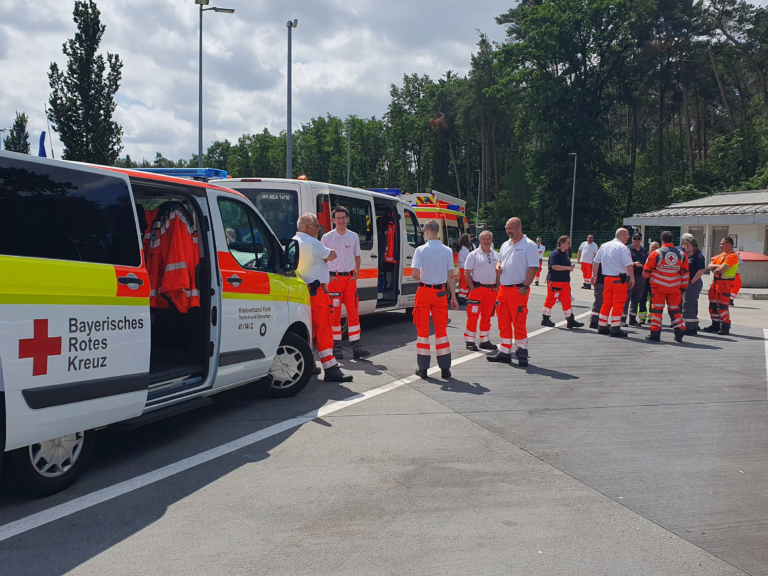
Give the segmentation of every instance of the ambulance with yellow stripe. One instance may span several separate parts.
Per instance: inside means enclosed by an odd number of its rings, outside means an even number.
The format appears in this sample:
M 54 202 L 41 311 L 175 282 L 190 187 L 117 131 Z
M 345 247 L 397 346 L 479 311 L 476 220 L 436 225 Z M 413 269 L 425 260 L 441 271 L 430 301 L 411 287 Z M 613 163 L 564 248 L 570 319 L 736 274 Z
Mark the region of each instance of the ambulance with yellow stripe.
M 52 494 L 69 486 L 83 470 L 93 449 L 96 429 L 116 423 L 134 427 L 209 404 L 211 394 L 245 384 L 270 397 L 294 396 L 308 383 L 314 369 L 308 289 L 294 274 L 299 259 L 296 241 L 283 245 L 253 204 L 241 193 L 215 184 L 138 171 L 91 166 L 0 151 L 0 442 L 4 447 L 6 472 L 14 472 L 23 487 L 38 495 Z
M 413 281 L 411 264 L 416 248 L 424 243 L 421 226 L 415 211 L 398 189 L 362 189 L 313 181 L 301 176 L 297 179 L 255 178 L 235 178 L 211 181 L 242 193 L 255 205 L 284 244 L 295 235 L 298 217 L 309 211 L 317 215 L 321 228 L 320 236 L 332 229 L 331 213 L 335 206 L 345 206 L 351 216 L 347 227 L 359 235 L 361 250 L 361 267 L 358 281 L 359 311 L 360 315 L 404 309 L 408 311 L 413 309 L 418 282 Z M 346 332 L 346 317 L 342 322 L 342 330 Z

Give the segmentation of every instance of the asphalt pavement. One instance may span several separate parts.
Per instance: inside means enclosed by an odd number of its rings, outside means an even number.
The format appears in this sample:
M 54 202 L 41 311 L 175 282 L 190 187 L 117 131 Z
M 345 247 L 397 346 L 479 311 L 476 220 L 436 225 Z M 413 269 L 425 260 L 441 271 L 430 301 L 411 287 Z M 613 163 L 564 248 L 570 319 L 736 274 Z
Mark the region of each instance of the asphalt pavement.
M 402 312 L 363 318 L 363 340 L 375 355 L 367 361 L 343 360 L 356 381 L 339 386 L 314 379 L 296 399 L 263 400 L 246 387 L 221 394 L 206 408 L 133 431 L 101 430 L 90 470 L 67 492 L 42 500 L 31 500 L 6 482 L 0 495 L 0 575 L 200 574 L 604 574 L 691 575 L 768 574 L 768 402 L 766 396 L 766 335 L 768 302 L 737 303 L 730 337 L 703 335 L 675 345 L 667 328 L 660 344 L 645 342 L 646 329 L 630 329 L 630 339 L 611 339 L 588 329 L 538 329 L 544 290 L 538 286 L 530 298 L 531 363 L 527 368 L 492 364 L 465 350 L 462 339 L 465 312 L 451 312 L 449 332 L 455 364 L 451 380 L 415 378 L 415 328 Z M 590 307 L 591 292 L 575 289 L 577 315 Z M 557 308 L 552 319 L 563 320 Z

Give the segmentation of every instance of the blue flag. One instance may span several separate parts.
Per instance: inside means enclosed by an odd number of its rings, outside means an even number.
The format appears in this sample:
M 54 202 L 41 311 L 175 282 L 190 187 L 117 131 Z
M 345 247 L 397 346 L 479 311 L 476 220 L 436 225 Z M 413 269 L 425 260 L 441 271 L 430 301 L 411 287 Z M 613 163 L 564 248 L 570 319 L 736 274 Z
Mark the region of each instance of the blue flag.
M 41 157 L 47 157 L 45 146 L 46 131 L 43 131 L 40 136 L 39 143 L 39 149 L 38 156 Z

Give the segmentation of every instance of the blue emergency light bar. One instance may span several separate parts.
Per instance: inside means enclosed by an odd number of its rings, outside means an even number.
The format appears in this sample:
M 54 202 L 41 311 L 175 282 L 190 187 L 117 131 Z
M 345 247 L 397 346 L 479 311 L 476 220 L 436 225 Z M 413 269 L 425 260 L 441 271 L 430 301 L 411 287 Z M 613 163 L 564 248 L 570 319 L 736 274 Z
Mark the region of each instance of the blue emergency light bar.
M 365 190 L 381 193 L 392 196 L 400 196 L 402 192 L 400 189 L 386 188 L 368 188 Z
M 229 176 L 227 171 L 213 168 L 135 168 L 135 170 L 145 172 L 183 178 L 202 179 L 225 179 Z

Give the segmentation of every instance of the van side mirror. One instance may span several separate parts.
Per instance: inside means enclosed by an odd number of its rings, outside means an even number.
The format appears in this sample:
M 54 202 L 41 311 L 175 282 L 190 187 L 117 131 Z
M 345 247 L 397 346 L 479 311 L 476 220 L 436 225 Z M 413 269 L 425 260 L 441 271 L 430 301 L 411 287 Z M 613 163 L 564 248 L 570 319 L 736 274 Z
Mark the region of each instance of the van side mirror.
M 299 262 L 299 258 L 300 254 L 299 249 L 299 244 L 297 240 L 291 239 L 285 247 L 284 254 L 284 264 L 283 269 L 287 272 L 291 272 L 297 270 Z

